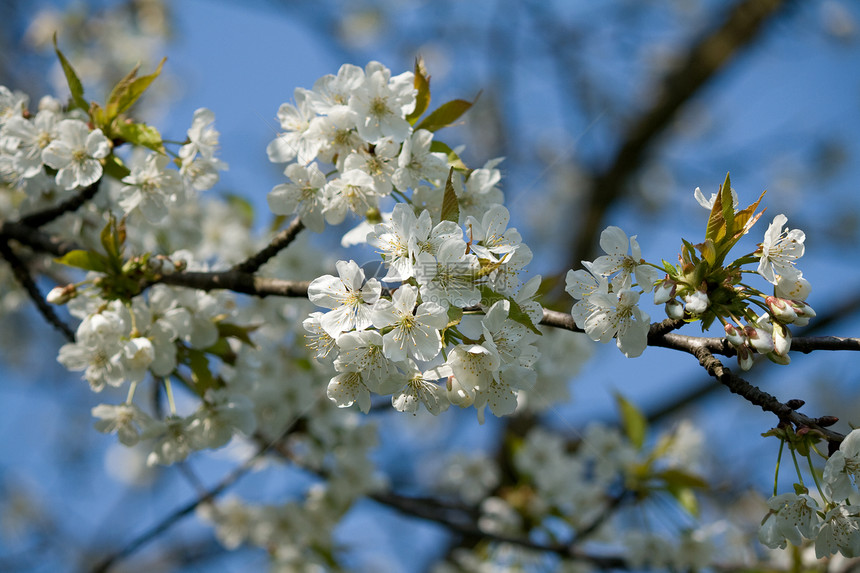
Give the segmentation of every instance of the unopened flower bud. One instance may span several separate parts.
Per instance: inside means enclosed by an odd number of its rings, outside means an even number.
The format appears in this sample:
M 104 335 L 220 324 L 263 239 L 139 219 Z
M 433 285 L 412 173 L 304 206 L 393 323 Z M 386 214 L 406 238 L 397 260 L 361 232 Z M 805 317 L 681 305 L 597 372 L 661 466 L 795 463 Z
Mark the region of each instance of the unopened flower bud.
M 794 322 L 798 316 L 796 312 L 787 300 L 772 296 L 767 296 L 766 301 L 768 307 L 775 318 L 780 322 L 786 324 L 790 324 Z
M 821 427 L 828 427 L 833 425 L 839 421 L 839 418 L 834 416 L 822 416 L 815 420 L 816 424 Z
M 793 323 L 799 326 L 806 326 L 811 318 L 817 316 L 815 312 L 805 301 L 797 300 L 790 300 L 788 303 L 797 315 L 798 317 Z
M 785 325 L 778 323 L 774 324 L 772 339 L 773 337 L 774 351 L 778 356 L 786 356 L 791 346 L 791 333 Z
M 793 410 L 797 410 L 801 408 L 805 403 L 805 401 L 800 399 L 791 399 L 786 402 L 786 406 Z
M 46 297 L 48 303 L 56 305 L 61 305 L 66 303 L 77 295 L 76 285 L 72 284 L 67 284 L 69 285 L 55 287 L 50 291 Z
M 750 326 L 746 326 L 744 331 L 749 341 L 749 345 L 759 353 L 766 354 L 774 350 L 774 345 L 772 336 L 768 332 L 761 328 L 757 328 Z
M 726 324 L 724 328 L 726 333 L 726 337 L 728 341 L 732 346 L 737 347 L 742 345 L 745 343 L 746 339 L 742 332 L 732 324 Z
M 740 346 L 737 350 L 737 358 L 739 367 L 744 371 L 748 371 L 752 366 L 754 362 L 752 354 L 749 349 L 745 346 Z
M 677 285 L 673 280 L 669 279 L 667 275 L 658 285 L 654 290 L 654 304 L 656 305 L 663 304 L 674 298 Z
M 698 290 L 690 294 L 684 296 L 686 311 L 695 316 L 702 314 L 708 309 L 710 302 L 708 295 L 704 292 Z
M 684 307 L 678 300 L 672 299 L 666 303 L 665 307 L 665 311 L 668 317 L 672 319 L 682 319 L 684 316 Z

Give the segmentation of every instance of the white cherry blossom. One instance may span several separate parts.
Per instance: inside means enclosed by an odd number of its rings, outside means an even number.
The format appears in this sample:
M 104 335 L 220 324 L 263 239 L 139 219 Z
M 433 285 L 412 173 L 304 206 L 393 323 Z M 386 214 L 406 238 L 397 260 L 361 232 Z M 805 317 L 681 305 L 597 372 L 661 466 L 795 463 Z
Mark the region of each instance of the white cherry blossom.
M 323 212 L 327 205 L 325 194 L 323 190 L 326 184 L 325 176 L 315 162 L 307 166 L 296 163 L 292 163 L 285 168 L 284 174 L 290 179 L 290 183 L 283 183 L 275 186 L 267 196 L 268 204 L 273 213 L 281 215 L 290 215 L 297 212 L 301 220 L 306 227 L 315 232 L 322 232 L 325 226 Z
M 111 151 L 111 144 L 100 129 L 90 131 L 85 123 L 79 120 L 67 119 L 57 124 L 57 138 L 42 150 L 42 161 L 51 167 L 58 170 L 56 177 L 57 185 L 65 189 L 72 189 L 91 185 L 101 178 L 103 171 L 102 165 L 98 160 L 107 156 Z
M 354 261 L 350 261 L 338 261 L 336 265 L 339 276 L 325 275 L 312 281 L 308 288 L 308 299 L 318 306 L 331 309 L 320 318 L 320 325 L 331 337 L 336 338 L 340 333 L 352 330 L 363 330 L 371 326 L 371 309 L 379 298 L 381 291 L 381 285 L 374 277 L 364 283 L 365 273 Z
M 804 254 L 805 233 L 797 229 L 783 231 L 783 227 L 787 222 L 787 216 L 780 214 L 774 217 L 773 221 L 766 231 L 764 239 L 757 254 L 760 258 L 758 269 L 759 274 L 774 285 L 779 285 L 780 279 L 795 281 L 801 278 L 802 274 L 795 266 L 795 261 Z
M 446 309 L 431 301 L 425 302 L 415 308 L 418 296 L 418 289 L 410 285 L 403 285 L 395 291 L 391 300 L 379 300 L 373 310 L 371 316 L 374 327 L 381 329 L 391 326 L 391 330 L 383 336 L 383 347 L 385 355 L 393 361 L 402 361 L 409 357 L 425 361 L 431 360 L 438 355 L 442 347 L 440 332 L 447 324 L 448 319 Z

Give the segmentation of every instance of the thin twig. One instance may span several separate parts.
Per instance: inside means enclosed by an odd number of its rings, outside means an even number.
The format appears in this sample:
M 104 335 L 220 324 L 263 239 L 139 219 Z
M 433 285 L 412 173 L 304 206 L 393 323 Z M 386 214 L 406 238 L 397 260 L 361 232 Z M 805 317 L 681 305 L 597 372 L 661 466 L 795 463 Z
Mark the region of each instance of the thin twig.
M 92 199 L 99 190 L 102 179 L 100 179 L 91 185 L 82 189 L 75 195 L 57 205 L 26 216 L 21 218 L 19 222 L 27 227 L 36 228 L 40 227 L 49 223 L 66 213 L 74 212 L 90 199 Z
M 47 322 L 53 326 L 70 342 L 74 342 L 75 338 L 75 332 L 59 318 L 54 309 L 40 292 L 25 264 L 16 256 L 7 242 L 0 240 L 0 256 L 7 261 L 12 269 L 14 275 L 19 283 L 25 290 Z
M 304 227 L 299 217 L 295 217 L 287 228 L 278 233 L 273 239 L 270 244 L 259 252 L 233 267 L 236 271 L 252 274 L 258 270 L 265 263 L 293 242 L 298 234 Z

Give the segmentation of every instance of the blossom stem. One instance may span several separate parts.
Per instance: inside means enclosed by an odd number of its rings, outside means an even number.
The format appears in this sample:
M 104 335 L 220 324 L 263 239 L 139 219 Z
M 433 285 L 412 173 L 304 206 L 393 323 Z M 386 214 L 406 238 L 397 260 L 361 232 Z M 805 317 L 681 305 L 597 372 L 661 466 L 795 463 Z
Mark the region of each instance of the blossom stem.
M 166 393 L 168 400 L 171 415 L 176 415 L 176 410 L 172 388 L 171 382 L 169 377 L 162 378 L 165 387 Z
M 808 463 L 810 472 L 816 485 L 816 487 L 825 505 L 829 503 L 824 493 L 815 470 L 812 463 L 811 456 L 808 452 L 806 456 Z
M 805 488 L 806 487 L 804 483 L 802 474 L 799 465 L 796 455 L 796 450 L 793 448 L 791 448 L 791 453 L 800 485 Z
M 135 381 L 130 384 L 129 390 L 126 401 L 126 404 L 131 404 L 138 383 L 139 382 Z
M 778 495 L 778 478 L 782 455 L 785 443 L 785 439 L 781 439 L 778 453 L 778 457 L 775 468 L 774 489 L 774 496 Z

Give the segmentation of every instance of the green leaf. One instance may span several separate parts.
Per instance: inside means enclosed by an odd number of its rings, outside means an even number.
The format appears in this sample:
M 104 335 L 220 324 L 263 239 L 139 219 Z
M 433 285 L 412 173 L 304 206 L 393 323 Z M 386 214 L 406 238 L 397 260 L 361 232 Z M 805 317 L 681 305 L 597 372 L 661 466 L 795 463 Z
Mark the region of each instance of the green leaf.
M 250 333 L 257 329 L 259 326 L 241 326 L 221 321 L 217 325 L 220 337 L 230 337 L 235 338 L 256 349 L 257 347 L 250 337 Z
M 655 476 L 665 482 L 668 487 L 687 488 L 693 488 L 704 489 L 708 487 L 708 483 L 701 477 L 687 472 L 681 469 L 675 468 L 670 468 L 659 472 Z
M 129 109 L 141 96 L 149 86 L 160 74 L 166 58 L 163 58 L 153 73 L 145 76 L 135 77 L 139 68 L 139 64 L 125 77 L 118 82 L 109 95 L 106 106 L 107 121 L 111 121 L 118 115 Z
M 123 121 L 121 117 L 114 121 L 111 131 L 111 134 L 124 140 L 134 145 L 145 147 L 153 150 L 162 154 L 166 154 L 161 135 L 157 129 L 144 123 L 134 123 Z
M 455 223 L 459 223 L 459 205 L 453 184 L 453 174 L 454 170 L 452 166 L 450 170 L 445 186 L 441 214 L 441 220 L 453 221 Z
M 244 225 L 249 228 L 253 226 L 254 218 L 255 217 L 253 204 L 245 198 L 239 195 L 231 193 L 224 193 L 222 195 L 228 204 L 240 217 Z
M 217 388 L 218 385 L 210 370 L 207 356 L 203 351 L 196 349 L 191 348 L 187 349 L 193 384 L 194 383 L 194 389 L 201 397 L 209 388 Z
M 479 289 L 482 297 L 481 304 L 489 307 L 501 300 L 505 300 L 509 302 L 508 318 L 525 326 L 535 333 L 542 336 L 543 334 L 535 325 L 527 313 L 525 313 L 516 301 L 493 290 L 486 285 L 480 285 Z
M 720 189 L 720 193 L 722 208 L 722 215 L 725 225 L 725 237 L 732 237 L 735 229 L 735 220 L 733 200 L 731 189 L 730 175 L 727 173 L 725 180 Z
M 645 417 L 638 408 L 616 391 L 614 394 L 621 419 L 622 426 L 627 437 L 636 448 L 641 450 L 644 442 L 647 431 L 647 421 Z
M 721 234 L 724 236 L 725 226 L 723 215 L 721 193 L 718 193 L 711 210 L 706 230 L 706 239 L 710 239 L 714 241 L 718 241 Z
M 455 169 L 464 171 L 468 169 L 456 152 L 449 147 L 448 145 L 441 141 L 435 139 L 431 141 L 430 152 L 437 152 L 446 154 L 449 166 L 450 164 Z
M 423 59 L 419 57 L 415 59 L 414 74 L 414 86 L 417 91 L 415 109 L 405 118 L 413 126 L 418 119 L 427 109 L 431 100 L 430 89 L 430 77 L 426 74 L 426 70 Z
M 130 174 L 130 170 L 124 165 L 121 159 L 112 153 L 105 159 L 103 167 L 106 174 L 117 180 L 121 180 Z
M 116 260 L 121 259 L 121 246 L 118 235 L 116 220 L 112 213 L 109 220 L 100 233 L 100 241 L 109 259 Z
M 462 308 L 457 307 L 453 306 L 449 306 L 447 314 L 448 316 L 448 323 L 445 328 L 450 328 L 457 325 L 461 321 L 463 314 Z
M 456 99 L 445 103 L 425 117 L 415 129 L 425 129 L 434 132 L 453 123 L 472 107 L 473 103 L 465 100 Z
M 54 260 L 58 263 L 85 270 L 105 273 L 108 269 L 106 262 L 102 255 L 90 251 L 82 250 L 74 250 L 67 253 L 63 256 Z
M 56 53 L 59 59 L 71 93 L 72 101 L 72 108 L 79 108 L 87 112 L 89 107 L 83 96 L 84 93 L 82 84 L 77 74 L 71 64 L 59 49 L 57 43 L 57 34 L 55 33 L 53 37 L 53 42 Z
M 716 257 L 717 253 L 715 245 L 713 239 L 706 239 L 705 242 L 700 245 L 700 251 L 704 260 L 712 267 L 714 267 L 716 262 Z
M 698 501 L 692 488 L 686 487 L 670 487 L 668 490 L 684 509 L 693 516 L 697 516 L 699 513 Z

